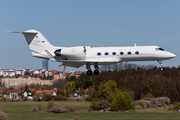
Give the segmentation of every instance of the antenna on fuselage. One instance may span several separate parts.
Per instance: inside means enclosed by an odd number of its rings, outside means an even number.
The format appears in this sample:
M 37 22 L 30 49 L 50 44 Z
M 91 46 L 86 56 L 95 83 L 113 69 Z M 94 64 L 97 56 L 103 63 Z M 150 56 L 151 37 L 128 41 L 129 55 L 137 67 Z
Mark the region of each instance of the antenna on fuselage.
M 134 42 L 134 46 L 137 47 L 137 46 Z

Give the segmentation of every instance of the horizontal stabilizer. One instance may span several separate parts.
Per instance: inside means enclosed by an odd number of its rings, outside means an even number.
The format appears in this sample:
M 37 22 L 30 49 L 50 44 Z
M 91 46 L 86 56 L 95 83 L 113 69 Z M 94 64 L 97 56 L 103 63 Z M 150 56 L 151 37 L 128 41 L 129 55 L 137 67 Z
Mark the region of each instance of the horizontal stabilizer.
M 27 31 L 23 32 L 11 31 L 5 31 L 10 33 L 14 33 L 27 34 L 37 34 L 39 32 L 25 32 Z

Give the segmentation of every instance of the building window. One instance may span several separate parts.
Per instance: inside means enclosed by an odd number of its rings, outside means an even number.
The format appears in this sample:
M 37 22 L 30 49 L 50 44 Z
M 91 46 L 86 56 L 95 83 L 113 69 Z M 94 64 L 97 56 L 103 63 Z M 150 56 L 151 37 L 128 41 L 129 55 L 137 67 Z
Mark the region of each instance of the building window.
M 114 55 L 116 55 L 116 52 L 111 53 Z
M 99 52 L 96 54 L 99 56 L 102 54 Z
M 105 52 L 105 55 L 109 55 L 109 53 L 107 52 Z
M 123 55 L 124 53 L 125 52 L 120 52 L 120 55 Z
M 136 51 L 135 54 L 139 54 L 139 51 Z
M 129 50 L 128 55 L 131 55 L 131 52 Z

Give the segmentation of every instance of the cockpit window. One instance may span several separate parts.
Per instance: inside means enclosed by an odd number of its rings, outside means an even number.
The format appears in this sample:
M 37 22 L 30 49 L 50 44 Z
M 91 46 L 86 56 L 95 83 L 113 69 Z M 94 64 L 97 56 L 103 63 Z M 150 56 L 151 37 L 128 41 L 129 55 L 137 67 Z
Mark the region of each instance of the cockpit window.
M 166 51 L 162 48 L 157 48 L 154 50 L 159 51 Z
M 162 48 L 158 48 L 162 51 L 166 51 Z

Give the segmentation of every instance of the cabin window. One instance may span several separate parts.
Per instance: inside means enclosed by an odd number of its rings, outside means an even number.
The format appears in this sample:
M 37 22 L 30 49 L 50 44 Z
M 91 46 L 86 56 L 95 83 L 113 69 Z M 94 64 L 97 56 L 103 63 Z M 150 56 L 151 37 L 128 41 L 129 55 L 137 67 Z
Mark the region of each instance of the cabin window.
M 120 52 L 120 55 L 123 55 L 124 53 L 125 52 Z
M 96 54 L 99 56 L 102 54 L 99 52 Z
M 109 53 L 107 52 L 105 52 L 105 55 L 109 55 Z
M 116 52 L 111 53 L 114 55 L 116 55 Z
M 129 52 L 127 52 L 128 55 L 132 55 L 131 54 L 130 50 Z
M 139 54 L 139 51 L 136 51 L 135 54 Z

